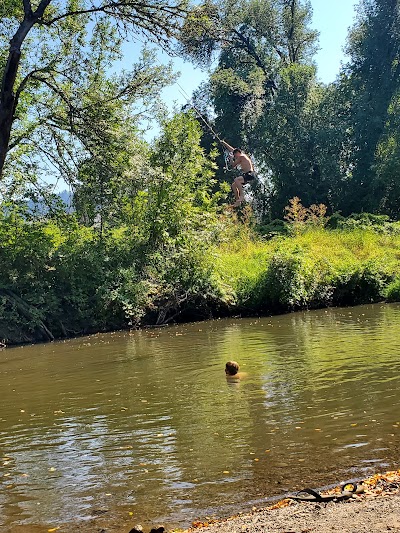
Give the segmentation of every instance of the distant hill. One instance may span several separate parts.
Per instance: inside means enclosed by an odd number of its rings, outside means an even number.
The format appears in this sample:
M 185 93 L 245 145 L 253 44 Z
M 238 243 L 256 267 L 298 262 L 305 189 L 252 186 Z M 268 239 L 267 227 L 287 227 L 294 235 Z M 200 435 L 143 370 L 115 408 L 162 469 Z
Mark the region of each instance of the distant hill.
M 46 201 L 41 199 L 37 201 L 29 200 L 27 205 L 28 205 L 29 210 L 45 214 L 49 211 L 49 207 Z M 72 204 L 72 195 L 68 190 L 64 190 L 55 195 L 60 198 L 63 203 L 64 203 L 66 212 L 70 212 L 74 211 Z
M 67 207 L 71 207 L 72 203 L 72 195 L 69 191 L 65 190 L 62 190 L 58 195 L 61 199 L 66 205 Z

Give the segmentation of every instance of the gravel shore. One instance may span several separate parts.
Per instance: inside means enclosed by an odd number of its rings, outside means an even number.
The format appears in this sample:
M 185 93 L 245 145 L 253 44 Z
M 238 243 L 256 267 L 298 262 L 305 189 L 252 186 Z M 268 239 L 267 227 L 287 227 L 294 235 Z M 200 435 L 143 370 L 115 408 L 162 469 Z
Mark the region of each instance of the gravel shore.
M 291 500 L 284 500 L 276 505 L 268 508 L 256 510 L 250 514 L 242 515 L 210 524 L 195 524 L 196 527 L 188 529 L 185 533 L 193 532 L 202 533 L 327 533 L 337 532 L 352 533 L 400 532 L 400 470 L 383 474 L 378 474 L 360 483 L 363 488 L 362 494 L 355 494 L 346 501 L 317 502 L 299 502 Z M 339 493 L 340 488 L 336 488 L 326 494 Z

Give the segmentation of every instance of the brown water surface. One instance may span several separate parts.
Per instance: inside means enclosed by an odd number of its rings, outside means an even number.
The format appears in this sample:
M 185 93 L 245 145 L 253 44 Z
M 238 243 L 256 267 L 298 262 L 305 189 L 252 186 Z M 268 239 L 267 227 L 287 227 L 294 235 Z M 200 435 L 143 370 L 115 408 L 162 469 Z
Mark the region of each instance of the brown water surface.
M 399 468 L 400 430 L 400 304 L 306 312 L 259 319 L 230 319 L 133 332 L 98 335 L 68 341 L 9 349 L 0 352 L 0 530 L 5 531 L 43 531 L 61 524 L 73 526 L 105 511 L 124 521 L 129 517 L 142 524 L 162 522 L 169 527 L 186 526 L 198 518 L 228 515 L 264 503 L 266 498 L 307 486 L 317 487 L 363 476 L 376 471 Z M 239 361 L 248 378 L 238 383 L 225 381 L 224 362 L 230 358 Z

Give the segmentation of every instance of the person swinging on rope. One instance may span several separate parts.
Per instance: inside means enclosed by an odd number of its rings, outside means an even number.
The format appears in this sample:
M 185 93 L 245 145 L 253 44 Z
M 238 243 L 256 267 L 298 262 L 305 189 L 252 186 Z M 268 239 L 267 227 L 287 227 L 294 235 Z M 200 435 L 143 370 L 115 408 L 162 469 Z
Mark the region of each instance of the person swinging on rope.
M 256 174 L 254 171 L 253 163 L 248 155 L 238 148 L 234 148 L 224 141 L 221 141 L 222 145 L 229 151 L 230 160 L 232 168 L 240 168 L 243 174 L 235 178 L 231 186 L 236 201 L 232 204 L 234 208 L 240 206 L 244 199 L 244 193 L 243 186 L 256 178 Z

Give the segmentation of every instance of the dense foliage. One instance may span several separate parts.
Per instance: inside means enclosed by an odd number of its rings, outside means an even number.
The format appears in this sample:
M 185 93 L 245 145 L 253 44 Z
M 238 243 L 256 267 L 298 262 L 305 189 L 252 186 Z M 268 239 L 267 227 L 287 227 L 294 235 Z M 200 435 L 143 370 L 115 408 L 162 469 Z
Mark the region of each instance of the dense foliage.
M 267 313 L 314 307 L 399 299 L 399 229 L 400 159 L 399 106 L 400 25 L 399 0 L 360 0 L 347 45 L 349 59 L 332 85 L 319 82 L 314 59 L 319 33 L 311 26 L 312 2 L 303 0 L 207 0 L 190 8 L 185 2 L 165 0 L 161 2 L 81 0 L 57 3 L 52 0 L 8 0 L 0 5 L 0 40 L 0 343 L 46 340 L 104 330 L 239 313 Z M 162 89 L 176 79 L 170 65 L 159 65 L 155 51 L 145 46 L 126 71 L 119 64 L 127 39 L 139 33 L 210 69 L 210 77 L 194 94 L 196 114 L 188 107 L 168 113 L 159 96 Z M 231 175 L 222 172 L 221 155 L 208 127 L 198 116 L 199 108 L 208 122 L 232 144 L 252 153 L 261 177 L 247 194 L 250 205 L 236 212 L 228 209 Z M 161 131 L 153 143 L 144 140 L 143 118 L 158 119 Z M 54 191 L 59 179 L 67 183 L 71 194 L 69 210 Z
M 80 164 L 88 158 L 105 161 L 101 154 L 121 138 L 118 132 L 129 116 L 131 123 L 122 134 L 132 135 L 134 131 L 134 104 L 139 115 L 145 110 L 154 113 L 158 102 L 157 95 L 160 88 L 169 78 L 168 68 L 154 67 L 148 54 L 144 54 L 140 61 L 134 65 L 131 71 L 119 69 L 119 74 L 111 74 L 111 67 L 120 58 L 123 41 L 140 33 L 151 41 L 160 42 L 167 46 L 169 41 L 177 32 L 187 9 L 184 1 L 167 0 L 143 2 L 135 0 L 108 2 L 101 0 L 73 0 L 62 2 L 51 0 L 11 0 L 0 5 L 0 181 L 14 183 L 22 173 L 35 182 L 38 177 L 56 168 L 64 179 L 71 180 Z M 141 103 L 144 109 L 140 112 L 137 105 Z
M 349 59 L 333 84 L 325 85 L 319 82 L 313 58 L 319 34 L 311 28 L 312 2 L 300 0 L 255 0 L 227 2 L 215 0 L 198 8 L 197 24 L 185 24 L 181 47 L 185 53 L 195 61 L 211 59 L 213 68 L 208 84 L 208 90 L 203 89 L 200 105 L 205 110 L 204 95 L 208 95 L 208 106 L 215 110 L 214 125 L 234 145 L 239 145 L 252 152 L 266 184 L 266 200 L 261 214 L 266 218 L 280 218 L 290 198 L 297 195 L 308 203 L 325 203 L 331 212 L 340 210 L 346 215 L 361 211 L 387 214 L 397 219 L 400 215 L 398 204 L 398 121 L 400 30 L 399 0 L 360 0 L 355 23 L 349 34 L 347 49 Z
M 136 207 L 138 227 L 123 226 L 105 231 L 100 241 L 98 228 L 81 226 L 72 215 L 60 222 L 30 220 L 21 212 L 12 211 L 3 215 L 0 223 L 1 241 L 0 252 L 2 265 L 8 266 L 0 272 L 0 338 L 6 343 L 27 342 L 65 337 L 97 331 L 168 323 L 172 320 L 194 320 L 236 313 L 249 314 L 272 313 L 337 305 L 349 305 L 387 300 L 399 301 L 400 292 L 399 261 L 400 253 L 400 225 L 375 216 L 340 218 L 329 221 L 335 228 L 323 228 L 326 218 L 309 218 L 285 223 L 287 235 L 271 234 L 269 226 L 264 228 L 262 237 L 255 240 L 251 220 L 239 225 L 235 215 L 214 216 L 211 211 L 199 220 L 195 210 L 182 209 L 172 198 L 178 185 L 167 181 L 170 198 L 158 187 Z M 174 231 L 165 229 L 164 213 L 174 220 Z M 186 200 L 199 192 L 188 188 L 185 194 Z M 158 240 L 149 239 L 158 224 Z
M 68 215 L 54 207 L 45 218 L 38 218 L 25 207 L 19 207 L 15 204 L 4 205 L 0 222 L 1 240 L 0 249 L 2 266 L 0 288 L 2 306 L 0 317 L 0 336 L 7 340 L 25 341 L 36 338 L 45 339 L 143 323 L 166 323 L 185 310 L 192 309 L 193 316 L 201 317 L 208 300 L 217 298 L 218 291 L 210 274 L 212 259 L 206 252 L 225 230 L 217 215 L 218 194 L 209 194 L 213 164 L 199 146 L 201 130 L 191 114 L 179 114 L 167 122 L 156 146 L 141 157 L 147 157 L 147 166 L 143 173 L 141 187 L 125 190 L 126 184 L 122 183 L 118 205 L 100 212 L 98 223 L 85 225 L 80 222 L 81 210 Z M 81 195 L 82 205 L 92 207 L 93 203 L 85 200 Z

